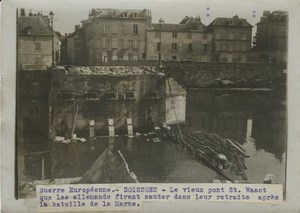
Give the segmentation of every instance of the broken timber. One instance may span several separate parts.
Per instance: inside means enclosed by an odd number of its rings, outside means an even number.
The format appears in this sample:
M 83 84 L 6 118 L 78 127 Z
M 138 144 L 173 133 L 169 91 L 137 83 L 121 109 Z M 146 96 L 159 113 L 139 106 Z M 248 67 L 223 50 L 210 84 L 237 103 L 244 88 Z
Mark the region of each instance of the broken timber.
M 135 174 L 129 170 L 127 163 L 121 153 L 115 154 L 110 150 L 106 149 L 98 158 L 90 168 L 83 176 L 79 182 L 82 183 L 136 183 L 137 181 Z
M 193 153 L 193 156 L 198 160 L 202 162 L 215 171 L 224 179 L 234 182 L 244 181 L 248 180 L 245 170 L 247 169 L 243 160 L 247 157 L 249 157 L 246 152 L 239 143 L 231 139 L 224 139 L 215 134 L 210 134 L 203 131 L 199 131 L 188 133 L 183 131 L 179 132 L 176 127 L 170 127 L 165 124 L 162 124 L 161 128 L 163 135 L 172 139 L 172 141 L 180 145 L 180 147 Z

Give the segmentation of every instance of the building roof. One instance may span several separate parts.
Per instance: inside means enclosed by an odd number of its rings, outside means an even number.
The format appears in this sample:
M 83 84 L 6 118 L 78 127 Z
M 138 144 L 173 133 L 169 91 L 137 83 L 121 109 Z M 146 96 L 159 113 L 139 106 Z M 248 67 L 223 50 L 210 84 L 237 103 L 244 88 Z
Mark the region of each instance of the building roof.
M 37 14 L 39 15 L 25 16 L 20 16 L 18 19 L 18 24 L 19 34 L 22 35 L 43 35 L 50 36 L 52 35 L 52 31 L 50 26 L 49 25 L 49 21 L 48 16 L 43 16 L 45 15 Z
M 89 16 L 95 18 L 95 17 L 108 18 L 145 18 L 148 16 L 150 16 L 150 11 L 146 9 L 141 10 L 129 9 L 120 9 L 104 8 L 106 9 L 99 8 L 95 8 L 90 11 Z M 135 14 L 137 14 L 137 17 L 134 17 Z M 126 17 L 124 16 L 125 14 L 126 12 Z
M 138 66 L 140 67 L 134 66 L 68 66 L 66 67 L 57 67 L 54 69 L 66 69 L 69 75 L 70 74 L 94 75 L 113 76 L 123 76 L 142 75 L 157 75 L 164 76 L 164 73 L 160 72 L 156 67 L 152 66 Z
M 185 25 L 177 24 L 167 24 L 163 23 L 161 24 L 153 23 L 151 26 L 150 30 L 159 31 L 160 31 L 160 26 L 162 31 L 177 31 L 186 30 L 186 26 Z
M 264 23 L 277 22 L 287 22 L 288 20 L 288 12 L 284 11 L 276 10 L 269 14 L 262 17 L 261 18 L 260 22 L 257 23 L 257 25 Z M 270 11 L 266 11 L 264 12 L 268 12 Z
M 81 27 L 74 31 L 75 32 L 70 33 L 63 38 L 66 39 L 74 37 L 77 35 L 80 35 L 78 34 L 83 33 L 84 29 L 86 26 L 82 27 Z
M 169 24 L 161 23 L 163 24 L 157 23 L 152 24 L 150 30 L 156 31 L 160 31 L 160 26 L 162 31 L 168 31 L 172 32 L 177 31 L 193 31 L 193 30 L 202 32 L 206 30 L 206 26 L 202 23 L 200 17 L 196 17 L 196 18 L 187 16 L 178 24 Z
M 252 25 L 248 23 L 246 19 L 238 18 L 238 16 L 237 15 L 232 18 L 229 18 L 219 17 L 213 20 L 214 21 L 207 26 L 209 27 L 220 26 L 237 27 L 253 27 Z

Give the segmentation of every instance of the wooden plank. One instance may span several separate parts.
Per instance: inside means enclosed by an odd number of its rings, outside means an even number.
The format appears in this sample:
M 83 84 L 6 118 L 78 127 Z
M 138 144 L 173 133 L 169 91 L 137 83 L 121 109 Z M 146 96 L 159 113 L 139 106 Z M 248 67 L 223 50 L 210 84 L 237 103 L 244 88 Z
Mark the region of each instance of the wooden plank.
M 240 156 L 236 154 L 234 157 L 235 157 L 239 171 L 240 171 L 242 179 L 244 180 L 248 180 L 247 176 L 245 172 L 245 168 L 241 158 Z
M 227 143 L 228 141 L 231 145 L 233 147 L 236 149 L 245 156 L 249 157 L 247 154 L 247 152 L 246 154 L 244 149 L 242 149 L 233 142 L 231 141 L 233 140 L 227 139 Z
M 122 160 L 122 158 L 117 154 L 113 154 L 112 150 L 106 149 L 98 158 L 91 167 L 83 176 L 80 180 L 79 183 L 135 183 L 137 179 L 133 179 L 130 174 L 129 174 L 125 164 Z

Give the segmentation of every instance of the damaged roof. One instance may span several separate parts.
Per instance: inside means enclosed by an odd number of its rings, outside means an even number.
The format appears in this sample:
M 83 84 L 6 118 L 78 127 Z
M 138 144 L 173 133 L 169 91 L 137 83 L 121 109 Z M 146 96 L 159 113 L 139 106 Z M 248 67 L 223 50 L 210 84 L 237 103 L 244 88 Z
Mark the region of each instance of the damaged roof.
M 164 73 L 163 73 L 155 67 L 151 66 L 142 66 L 138 67 L 134 66 L 67 66 L 65 67 L 56 67 L 56 69 L 65 69 L 68 74 L 72 74 L 93 75 L 114 76 L 121 76 L 140 75 L 157 75 L 164 76 Z
M 179 24 L 175 24 L 161 23 L 163 24 L 158 23 L 154 23 L 151 25 L 151 29 L 148 30 L 159 31 L 160 31 L 160 28 L 163 31 L 194 31 L 192 30 L 204 32 L 206 30 L 206 26 L 202 23 L 200 17 L 195 17 L 197 18 L 186 16 Z

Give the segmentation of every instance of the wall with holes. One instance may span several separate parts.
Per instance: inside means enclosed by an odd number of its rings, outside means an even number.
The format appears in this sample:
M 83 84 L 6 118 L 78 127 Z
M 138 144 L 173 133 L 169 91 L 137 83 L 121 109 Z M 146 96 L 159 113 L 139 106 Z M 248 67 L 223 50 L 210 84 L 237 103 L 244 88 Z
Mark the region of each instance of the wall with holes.
M 113 76 L 94 75 L 82 74 L 68 74 L 63 70 L 58 71 L 53 71 L 52 75 L 51 90 L 51 122 L 57 136 L 70 137 L 73 126 L 75 125 L 74 132 L 78 135 L 83 137 L 88 135 L 89 127 L 89 121 L 94 119 L 96 135 L 108 135 L 108 119 L 113 119 L 116 131 L 116 135 L 126 133 L 126 118 L 131 118 L 133 122 L 133 127 L 135 131 L 148 131 L 152 128 L 154 124 L 165 120 L 165 113 L 166 109 L 165 98 L 166 84 L 164 76 L 152 75 L 135 75 Z

